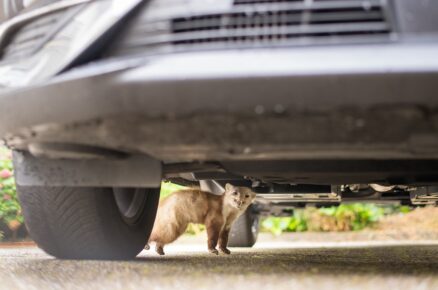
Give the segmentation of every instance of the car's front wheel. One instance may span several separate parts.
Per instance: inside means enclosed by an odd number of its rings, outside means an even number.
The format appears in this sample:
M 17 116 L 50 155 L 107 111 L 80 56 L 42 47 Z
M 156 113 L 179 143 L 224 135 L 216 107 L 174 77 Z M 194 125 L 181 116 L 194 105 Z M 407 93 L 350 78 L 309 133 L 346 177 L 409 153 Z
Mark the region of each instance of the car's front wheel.
M 41 249 L 56 257 L 67 259 L 132 259 L 145 247 L 154 223 L 159 197 L 159 189 L 97 188 L 71 187 L 19 187 L 19 197 L 26 224 L 30 235 Z

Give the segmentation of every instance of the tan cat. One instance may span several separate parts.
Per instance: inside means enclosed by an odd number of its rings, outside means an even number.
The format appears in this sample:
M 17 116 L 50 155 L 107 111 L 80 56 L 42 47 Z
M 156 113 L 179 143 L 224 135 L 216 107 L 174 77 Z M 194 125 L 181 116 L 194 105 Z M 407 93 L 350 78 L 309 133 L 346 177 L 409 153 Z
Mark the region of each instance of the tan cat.
M 184 233 L 189 223 L 203 224 L 206 226 L 208 238 L 208 249 L 210 253 L 218 254 L 216 247 L 219 243 L 219 250 L 225 254 L 231 254 L 227 247 L 229 232 L 233 223 L 247 208 L 252 203 L 255 198 L 255 193 L 248 188 L 242 187 L 236 187 L 230 184 L 226 184 L 224 194 L 220 196 L 211 194 L 197 189 L 182 190 L 173 193 L 164 199 L 160 201 L 156 219 L 149 241 L 156 243 L 156 252 L 161 255 L 164 255 L 164 246 L 174 241 Z M 146 245 L 145 249 L 149 249 L 149 245 Z

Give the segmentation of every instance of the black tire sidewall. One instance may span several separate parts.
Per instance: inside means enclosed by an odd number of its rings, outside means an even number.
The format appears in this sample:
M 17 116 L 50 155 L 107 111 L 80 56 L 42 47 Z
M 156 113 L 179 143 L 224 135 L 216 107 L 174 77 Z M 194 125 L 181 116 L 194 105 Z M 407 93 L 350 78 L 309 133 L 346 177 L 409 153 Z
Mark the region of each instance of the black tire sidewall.
M 133 224 L 126 223 L 119 211 L 111 188 L 27 187 L 18 186 L 18 190 L 26 225 L 30 235 L 40 247 L 48 253 L 58 258 L 77 259 L 130 259 L 134 257 L 142 250 L 148 239 L 153 226 L 159 199 L 159 189 L 144 189 L 147 197 L 143 212 L 137 223 Z

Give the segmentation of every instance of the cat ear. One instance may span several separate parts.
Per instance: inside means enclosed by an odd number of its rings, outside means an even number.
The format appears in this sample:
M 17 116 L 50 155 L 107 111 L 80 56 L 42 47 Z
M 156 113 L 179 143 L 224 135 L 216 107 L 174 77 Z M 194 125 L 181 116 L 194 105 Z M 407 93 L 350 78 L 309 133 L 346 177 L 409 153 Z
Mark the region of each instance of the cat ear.
M 228 192 L 233 190 L 234 188 L 234 186 L 229 183 L 226 183 L 225 187 L 225 191 L 227 191 Z

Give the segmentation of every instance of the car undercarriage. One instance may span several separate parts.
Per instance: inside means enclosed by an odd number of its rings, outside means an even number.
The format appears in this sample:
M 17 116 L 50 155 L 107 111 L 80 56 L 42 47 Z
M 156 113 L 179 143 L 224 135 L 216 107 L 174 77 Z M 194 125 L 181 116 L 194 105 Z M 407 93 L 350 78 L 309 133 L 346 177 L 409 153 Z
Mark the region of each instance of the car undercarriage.
M 14 152 L 15 175 L 30 233 L 41 247 L 54 256 L 64 258 L 132 258 L 145 246 L 155 217 L 161 181 L 166 180 L 181 185 L 198 187 L 213 194 L 222 192 L 226 183 L 249 187 L 258 194 L 256 203 L 242 219 L 240 233 L 248 237 L 234 244 L 251 246 L 255 241 L 254 228 L 260 214 L 289 215 L 291 208 L 313 205 L 320 207 L 349 202 L 394 202 L 413 206 L 436 205 L 438 201 L 438 16 L 438 2 L 366 0 L 211 0 L 96 1 L 88 0 L 64 0 L 60 1 L 36 1 L 0 25 L 0 137 Z M 88 246 L 82 235 L 64 228 L 93 228 Z M 50 227 L 43 227 L 36 221 L 50 219 Z

